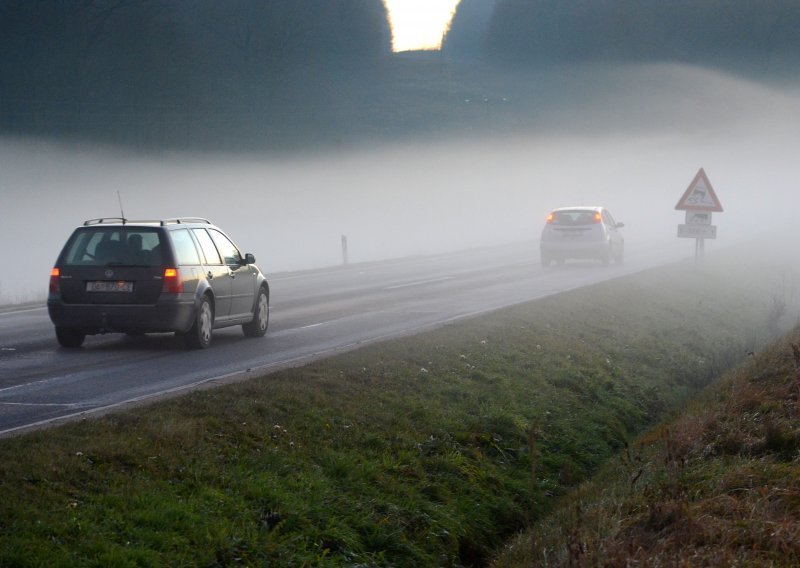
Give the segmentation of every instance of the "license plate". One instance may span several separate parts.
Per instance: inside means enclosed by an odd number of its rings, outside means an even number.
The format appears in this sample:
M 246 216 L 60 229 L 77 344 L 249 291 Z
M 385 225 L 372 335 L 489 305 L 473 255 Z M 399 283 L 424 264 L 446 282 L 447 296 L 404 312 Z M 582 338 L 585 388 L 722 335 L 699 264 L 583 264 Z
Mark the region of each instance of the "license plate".
M 89 281 L 86 285 L 86 292 L 118 292 L 129 293 L 133 291 L 133 282 L 125 281 Z

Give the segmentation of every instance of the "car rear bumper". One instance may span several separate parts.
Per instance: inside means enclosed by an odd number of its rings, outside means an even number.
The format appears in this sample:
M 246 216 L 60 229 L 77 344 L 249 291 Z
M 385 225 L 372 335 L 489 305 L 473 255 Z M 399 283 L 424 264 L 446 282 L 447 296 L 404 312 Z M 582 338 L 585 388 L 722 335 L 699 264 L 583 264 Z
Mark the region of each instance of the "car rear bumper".
M 541 255 L 553 258 L 601 258 L 610 253 L 609 243 L 605 241 L 585 242 L 559 242 L 543 241 L 540 247 Z
M 65 304 L 59 300 L 48 300 L 48 310 L 50 318 L 54 325 L 61 327 L 78 328 L 89 334 L 112 332 L 187 332 L 194 320 L 195 306 L 193 301 L 171 302 L 164 302 L 153 305 L 83 304 Z

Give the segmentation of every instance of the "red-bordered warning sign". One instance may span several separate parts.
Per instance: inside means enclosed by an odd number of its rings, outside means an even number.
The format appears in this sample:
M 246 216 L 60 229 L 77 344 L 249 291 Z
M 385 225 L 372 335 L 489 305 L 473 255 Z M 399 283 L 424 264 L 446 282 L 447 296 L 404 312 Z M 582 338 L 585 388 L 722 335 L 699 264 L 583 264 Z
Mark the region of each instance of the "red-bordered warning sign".
M 703 169 L 700 169 L 679 201 L 675 208 L 676 210 L 698 211 L 721 212 L 723 211 L 721 204 L 715 193 L 711 184 Z

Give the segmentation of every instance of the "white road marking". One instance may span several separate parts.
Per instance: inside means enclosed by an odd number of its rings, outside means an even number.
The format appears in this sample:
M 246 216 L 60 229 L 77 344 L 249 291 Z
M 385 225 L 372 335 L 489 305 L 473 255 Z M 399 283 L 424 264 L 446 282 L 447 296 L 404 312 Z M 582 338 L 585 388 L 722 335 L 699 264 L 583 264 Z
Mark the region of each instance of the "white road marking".
M 41 307 L 30 308 L 20 309 L 14 309 L 12 308 L 7 311 L 0 311 L 0 317 L 7 316 L 12 316 L 18 314 L 29 312 L 40 311 L 46 310 L 47 309 L 46 305 Z
M 56 407 L 77 408 L 81 407 L 90 408 L 96 405 L 85 403 L 35 403 L 13 402 L 8 402 L 0 401 L 0 406 L 13 406 L 36 407 Z
M 309 329 L 325 325 L 332 323 L 334 323 L 339 320 L 329 320 L 327 321 L 321 322 L 313 324 L 302 326 L 296 329 Z
M 385 286 L 384 290 L 391 290 L 403 288 L 408 287 L 417 286 L 450 280 L 456 278 L 453 276 L 446 276 L 442 277 L 412 282 L 386 287 Z

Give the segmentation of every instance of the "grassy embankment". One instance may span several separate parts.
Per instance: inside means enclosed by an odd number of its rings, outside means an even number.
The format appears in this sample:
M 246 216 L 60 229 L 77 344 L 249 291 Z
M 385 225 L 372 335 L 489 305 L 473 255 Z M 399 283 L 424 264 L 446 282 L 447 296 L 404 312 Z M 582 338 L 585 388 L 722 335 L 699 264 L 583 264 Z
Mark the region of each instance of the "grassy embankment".
M 495 568 L 526 568 L 531 566 L 614 567 L 647 566 L 713 566 L 794 567 L 800 563 L 800 344 L 800 327 L 728 374 L 696 398 L 680 414 L 640 436 L 631 446 L 604 465 L 597 475 L 571 492 L 553 512 L 511 543 L 491 565 Z
M 283 566 L 451 566 L 484 564 L 524 524 L 544 517 L 575 487 L 628 445 L 635 436 L 765 342 L 777 328 L 781 272 L 772 283 L 753 266 L 717 258 L 698 271 L 691 263 L 658 269 L 516 307 L 253 380 L 77 423 L 0 441 L 0 566 L 217 566 L 237 564 Z M 638 483 L 656 484 L 661 479 L 649 469 Z M 683 440 L 674 428 L 669 437 Z

